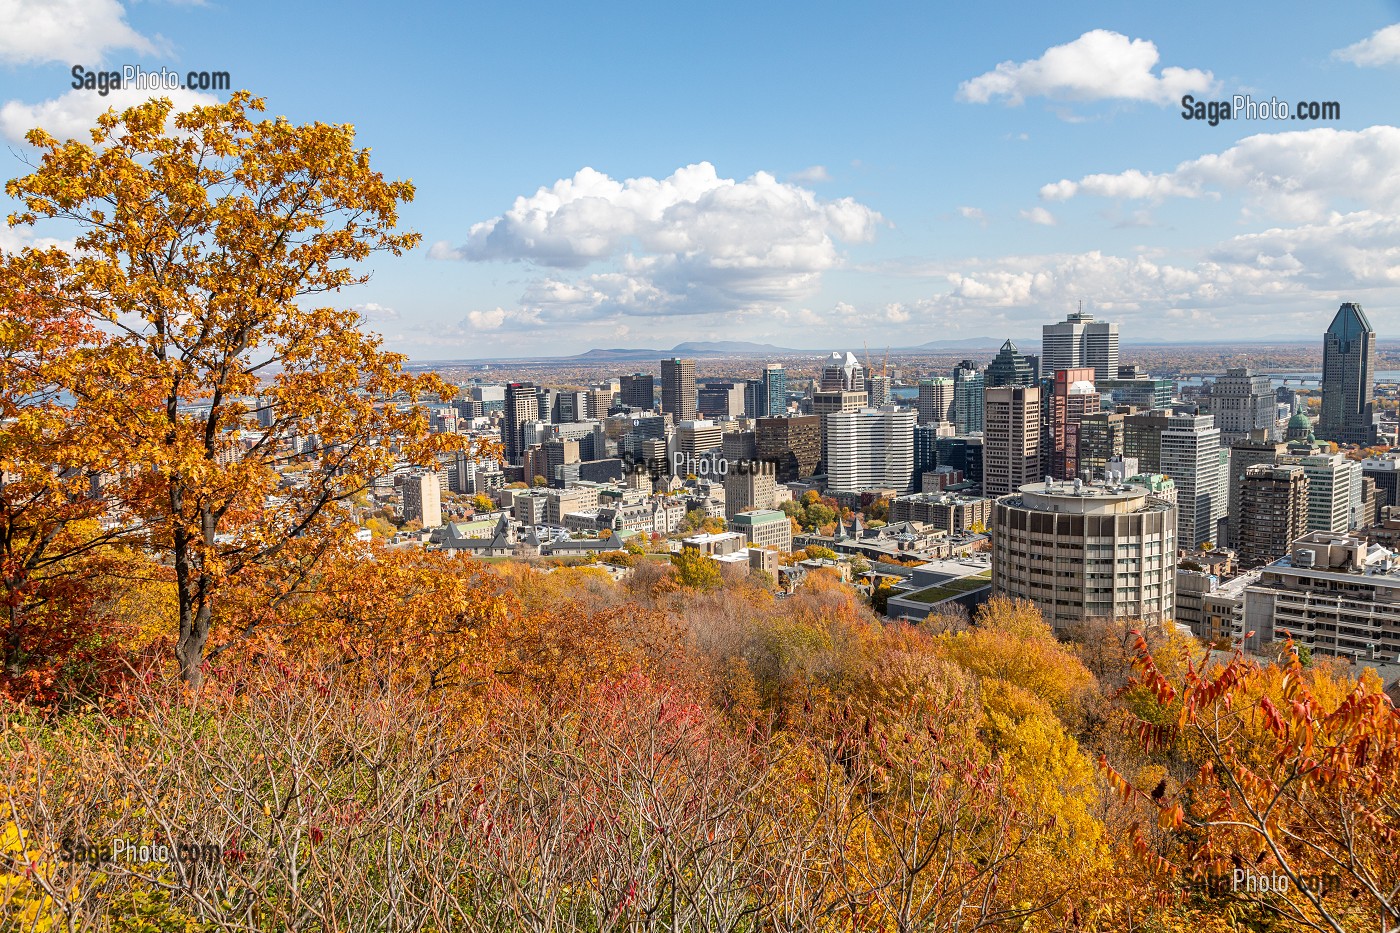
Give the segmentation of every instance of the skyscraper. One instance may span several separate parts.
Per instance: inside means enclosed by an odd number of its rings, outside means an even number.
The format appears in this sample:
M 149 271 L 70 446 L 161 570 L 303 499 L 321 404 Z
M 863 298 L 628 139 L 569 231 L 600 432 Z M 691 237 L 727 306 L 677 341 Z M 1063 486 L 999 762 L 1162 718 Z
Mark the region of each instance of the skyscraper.
M 888 375 L 874 374 L 866 378 L 867 391 L 869 398 L 870 407 L 880 407 L 891 402 L 892 380 Z
M 755 422 L 756 445 L 759 459 L 777 464 L 777 482 L 786 483 L 814 474 L 821 457 L 822 425 L 818 416 L 763 417 Z
M 1286 448 L 1283 443 L 1265 439 L 1262 433 L 1236 441 L 1229 447 L 1228 501 L 1228 532 L 1226 546 L 1239 549 L 1241 541 L 1241 517 L 1243 512 L 1244 480 L 1248 469 L 1260 465 L 1273 466 L 1284 453 Z
M 844 390 L 850 392 L 866 392 L 864 370 L 853 353 L 834 351 L 825 359 L 820 379 L 819 388 L 824 391 Z
M 620 404 L 624 407 L 645 411 L 653 409 L 655 404 L 655 377 L 649 373 L 635 373 L 622 376 L 620 382 Z M 601 418 L 603 415 L 594 415 Z
M 725 420 L 743 415 L 745 410 L 745 383 L 736 381 L 711 381 L 697 387 L 697 413 L 701 417 Z
M 914 471 L 914 440 L 915 412 L 887 406 L 885 408 L 831 413 L 828 417 L 828 490 L 840 492 L 855 492 L 863 489 L 885 487 L 906 491 L 912 488 Z
M 985 389 L 983 460 L 983 480 L 985 496 L 994 497 L 1014 493 L 1022 486 L 1036 481 L 1040 474 L 1040 389 L 1036 386 L 998 386 Z
M 1036 380 L 1031 367 L 1011 340 L 1006 340 L 987 369 L 984 376 L 986 389 L 1004 386 L 1024 386 L 1033 385 Z
M 697 413 L 697 393 L 695 375 L 695 361 L 691 359 L 670 358 L 661 360 L 662 398 L 662 411 L 671 416 L 672 421 L 677 423 L 687 420 L 695 420 Z
M 1178 521 L 1178 540 L 1181 547 L 1191 549 L 1214 539 L 1218 520 L 1226 513 L 1226 489 L 1219 432 L 1211 415 L 1187 414 L 1171 416 L 1160 438 L 1160 470 L 1174 481 L 1177 491 Z
M 1228 446 L 1249 436 L 1253 431 L 1264 431 L 1268 437 L 1275 434 L 1277 417 L 1275 396 L 1268 375 L 1256 375 L 1246 368 L 1232 368 L 1225 375 L 1216 379 L 1211 389 L 1210 406 L 1222 435 L 1222 443 Z
M 610 386 L 605 385 L 592 387 L 588 391 L 588 400 L 587 417 L 592 419 L 601 420 L 606 418 L 613 404 L 613 393 Z
M 1321 414 L 1317 432 L 1321 439 L 1343 444 L 1370 445 L 1375 439 L 1373 420 L 1373 395 L 1376 370 L 1376 335 L 1360 306 L 1354 303 L 1343 303 L 1324 335 Z
M 1057 370 L 1053 379 L 1050 412 L 1050 474 L 1062 480 L 1072 480 L 1079 477 L 1080 424 L 1086 416 L 1097 414 L 1100 410 L 1101 398 L 1094 386 L 1092 369 L 1082 367 Z
M 984 376 L 972 360 L 962 360 L 953 371 L 954 390 L 953 409 L 954 414 L 953 419 L 958 434 L 966 434 L 982 430 L 982 425 L 984 398 Z
M 822 456 L 823 463 L 827 463 L 827 443 L 829 434 L 828 415 L 838 412 L 858 411 L 868 407 L 868 396 L 865 385 L 864 371 L 852 353 L 843 353 L 836 351 L 825 359 L 817 390 L 812 395 L 812 413 L 821 418 Z
M 1164 472 L 1161 466 L 1161 435 L 1168 425 L 1171 415 L 1170 411 L 1154 410 L 1126 415 L 1124 422 L 1124 436 L 1122 453 L 1124 457 L 1136 459 L 1142 472 L 1150 474 Z
M 1287 554 L 1293 541 L 1303 536 L 1307 529 L 1308 489 L 1309 482 L 1302 466 L 1286 465 L 1256 464 L 1245 469 L 1242 486 L 1239 540 L 1235 545 L 1241 565 L 1250 568 L 1269 563 Z
M 1087 414 L 1080 420 L 1078 428 L 1079 444 L 1077 471 L 1076 475 L 1082 477 L 1087 469 L 1092 479 L 1101 479 L 1110 461 L 1124 455 L 1125 421 L 1127 416 L 1122 412 L 1101 412 L 1094 414 Z
M 936 444 L 937 438 L 937 425 L 916 425 L 914 429 L 913 453 L 914 459 L 914 486 L 921 486 L 921 474 L 934 470 L 938 464 Z
M 1112 379 L 1117 377 L 1119 354 L 1118 324 L 1095 321 L 1094 316 L 1081 310 L 1067 316 L 1066 321 L 1043 326 L 1041 368 L 1042 373 L 1052 373 L 1062 369 L 1086 367 L 1093 368 L 1097 379 Z
M 416 472 L 403 477 L 401 491 L 403 506 L 403 513 L 405 520 L 418 521 L 421 528 L 430 528 L 442 526 L 441 493 L 441 482 L 438 472 Z
M 1344 533 L 1354 526 L 1361 499 L 1362 464 L 1339 454 L 1286 455 L 1280 458 L 1280 463 L 1300 465 L 1308 479 L 1308 506 L 1307 527 L 1309 531 Z
M 951 420 L 954 384 L 952 380 L 945 377 L 921 379 L 918 388 L 917 410 L 919 424 L 936 424 Z
M 514 464 L 520 462 L 524 449 L 523 428 L 526 423 L 537 421 L 539 416 L 537 386 L 529 383 L 511 383 L 506 385 L 502 426 L 503 452 L 507 463 Z
M 773 363 L 766 366 L 762 375 L 763 393 L 763 409 L 757 416 L 781 415 L 786 413 L 787 407 L 787 382 L 785 369 L 782 364 Z
M 746 379 L 744 385 L 744 411 L 745 417 L 752 419 L 765 416 L 766 406 L 766 391 L 762 378 L 758 379 Z

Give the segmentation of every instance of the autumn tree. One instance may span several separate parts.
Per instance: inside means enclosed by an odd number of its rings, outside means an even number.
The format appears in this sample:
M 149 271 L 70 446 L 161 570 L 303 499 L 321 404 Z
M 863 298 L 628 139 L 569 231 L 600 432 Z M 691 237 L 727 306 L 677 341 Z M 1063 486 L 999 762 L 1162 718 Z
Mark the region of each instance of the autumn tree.
M 1136 689 L 1146 693 L 1168 716 L 1135 717 L 1135 734 L 1148 749 L 1167 749 L 1195 766 L 1181 781 L 1163 779 L 1151 789 L 1137 786 L 1104 759 L 1099 764 L 1124 801 L 1140 805 L 1177 843 L 1159 855 L 1134 826 L 1138 854 L 1168 877 L 1211 883 L 1222 896 L 1256 903 L 1301 928 L 1346 933 L 1378 919 L 1386 930 L 1400 923 L 1400 715 L 1372 672 L 1353 682 L 1321 669 L 1306 670 L 1291 645 L 1283 661 L 1263 665 L 1236 652 L 1226 663 L 1212 666 L 1203 658 L 1188 658 L 1179 675 L 1168 676 L 1141 637 L 1136 640 Z M 1262 892 L 1258 878 L 1270 879 Z
M 5 614 L 0 652 L 5 677 L 23 676 L 34 645 L 35 615 L 62 594 L 63 568 L 118 535 L 116 531 L 98 532 L 94 524 L 105 508 L 92 491 L 99 474 L 85 452 L 86 425 L 69 414 L 55 385 L 46 375 L 46 368 L 86 341 L 100 341 L 102 334 L 32 292 L 32 284 L 19 264 L 6 261 L 0 268 L 0 584 Z
M 240 91 L 227 102 L 174 114 L 168 98 L 101 115 L 88 143 L 33 130 L 26 138 L 43 154 L 36 170 L 5 187 L 24 207 L 9 220 L 15 226 L 53 217 L 77 230 L 73 251 L 29 249 L 10 260 L 35 290 L 35 302 L 102 336 L 84 340 L 47 364 L 42 379 L 71 398 L 72 416 L 86 425 L 90 462 L 123 465 L 107 492 L 173 568 L 179 606 L 175 654 L 184 680 L 199 685 L 221 589 L 249 573 L 276 573 L 293 589 L 350 524 L 341 503 L 392 467 L 397 456 L 423 463 L 437 450 L 418 400 L 426 393 L 450 394 L 437 378 L 405 375 L 401 356 L 384 351 L 380 337 L 362 331 L 358 314 L 319 303 L 368 277 L 352 267 L 377 251 L 398 255 L 417 244 L 418 234 L 395 232 L 398 205 L 414 195 L 409 181 L 389 181 L 370 167 L 368 150 L 356 148 L 352 126 L 253 118 L 264 102 Z
M 695 547 L 686 547 L 671 555 L 671 561 L 678 581 L 687 588 L 705 590 L 719 588 L 723 582 L 718 564 Z

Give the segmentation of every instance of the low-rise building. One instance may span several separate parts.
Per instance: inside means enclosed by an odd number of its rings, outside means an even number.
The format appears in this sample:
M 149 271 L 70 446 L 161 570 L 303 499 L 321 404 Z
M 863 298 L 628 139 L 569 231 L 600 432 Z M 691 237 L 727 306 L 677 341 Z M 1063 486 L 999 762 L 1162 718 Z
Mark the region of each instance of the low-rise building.
M 948 492 L 928 492 L 896 497 L 889 502 L 889 522 L 911 521 L 923 523 L 952 534 L 985 530 L 990 519 L 993 500 Z
M 693 548 L 708 556 L 731 554 L 748 547 L 748 541 L 744 535 L 736 532 L 700 533 L 683 538 L 676 549 Z
M 730 523 L 731 530 L 744 535 L 750 545 L 763 548 L 774 547 L 785 553 L 791 552 L 793 539 L 790 520 L 786 514 L 778 510 L 767 509 L 742 512 L 735 515 Z
M 885 614 L 890 618 L 917 621 L 940 609 L 956 603 L 969 610 L 990 596 L 992 583 L 989 560 L 984 556 L 954 560 L 934 560 L 912 569 L 910 575 L 889 598 Z
M 1400 661 L 1400 560 L 1394 552 L 1356 536 L 1317 531 L 1296 540 L 1286 556 L 1260 569 L 1259 581 L 1246 588 L 1243 626 L 1256 633 L 1246 646 L 1255 649 L 1290 636 L 1316 653 L 1346 656 L 1358 661 Z

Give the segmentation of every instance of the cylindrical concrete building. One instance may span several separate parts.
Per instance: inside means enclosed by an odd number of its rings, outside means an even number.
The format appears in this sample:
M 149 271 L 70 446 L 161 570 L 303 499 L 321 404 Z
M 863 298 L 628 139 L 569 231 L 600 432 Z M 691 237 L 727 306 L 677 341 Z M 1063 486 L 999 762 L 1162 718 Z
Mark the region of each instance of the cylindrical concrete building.
M 1178 518 L 1174 504 L 1154 497 L 1138 485 L 1048 481 L 1021 486 L 1018 492 L 997 499 L 992 514 L 992 571 L 993 593 L 1033 601 L 1056 631 L 1090 619 L 1131 619 L 1158 623 L 1173 618 Z

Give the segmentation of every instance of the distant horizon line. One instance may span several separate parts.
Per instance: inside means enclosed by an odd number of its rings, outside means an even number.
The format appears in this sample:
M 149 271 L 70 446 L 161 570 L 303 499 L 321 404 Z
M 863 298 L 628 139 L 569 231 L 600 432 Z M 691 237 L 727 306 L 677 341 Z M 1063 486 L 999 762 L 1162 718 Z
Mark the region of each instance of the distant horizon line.
M 676 352 L 676 348 L 669 349 L 645 347 L 590 347 L 572 354 L 551 354 L 482 358 L 421 358 L 408 356 L 408 361 L 415 365 L 477 363 L 496 364 L 500 363 L 563 360 L 582 362 L 630 362 L 625 359 L 610 360 L 603 358 L 592 360 L 582 359 L 591 353 L 655 353 L 659 361 Z M 1120 341 L 1120 346 L 1160 347 L 1198 347 L 1240 345 L 1264 347 L 1307 346 L 1321 343 L 1320 339 L 1231 338 L 1215 340 L 1146 340 Z M 987 344 L 949 342 L 956 344 L 941 348 L 920 346 L 893 348 L 887 352 L 905 355 L 929 355 L 987 349 L 996 350 L 1008 339 L 1019 346 L 1040 342 L 1041 337 L 1013 337 L 987 338 Z M 772 347 L 771 351 L 753 350 L 707 351 L 712 359 L 728 357 L 755 357 L 808 354 L 823 355 L 832 352 L 832 347 L 817 348 Z M 1400 338 L 1377 338 L 1377 344 L 1400 344 Z M 973 342 L 982 338 L 964 338 Z M 706 341 L 690 341 L 690 343 L 706 343 Z M 880 356 L 888 351 L 881 349 Z

